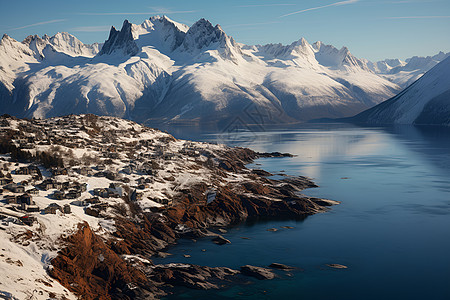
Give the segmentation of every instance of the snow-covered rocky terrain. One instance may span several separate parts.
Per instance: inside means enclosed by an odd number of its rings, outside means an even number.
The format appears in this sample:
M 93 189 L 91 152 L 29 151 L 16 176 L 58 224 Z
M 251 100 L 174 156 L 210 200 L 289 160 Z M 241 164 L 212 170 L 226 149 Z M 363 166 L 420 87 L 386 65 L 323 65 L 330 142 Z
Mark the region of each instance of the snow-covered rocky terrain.
M 214 26 L 203 18 L 190 27 L 163 17 L 155 16 L 138 25 L 125 21 L 120 31 L 112 27 L 108 40 L 103 44 L 85 45 L 69 33 L 59 33 L 52 37 L 29 36 L 21 43 L 5 34 L 0 42 L 0 113 L 7 113 L 20 117 L 48 117 L 64 115 L 71 113 L 91 113 L 127 118 L 143 123 L 162 122 L 221 122 L 225 125 L 234 120 L 246 123 L 269 123 L 305 121 L 316 118 L 349 116 L 371 107 L 395 95 L 406 83 L 416 79 L 441 57 L 429 58 L 412 58 L 408 63 L 388 61 L 381 63 L 373 63 L 354 57 L 346 47 L 339 50 L 332 46 L 317 42 L 311 45 L 303 38 L 289 45 L 274 44 L 251 46 L 240 44 L 225 33 L 219 25 Z
M 406 124 L 429 125 L 450 125 L 450 57 L 447 57 L 416 81 L 396 96 L 380 104 L 349 119 L 351 121 L 373 124 Z
M 261 154 L 248 149 L 179 140 L 168 134 L 122 119 L 89 115 L 72 115 L 42 120 L 19 119 L 9 116 L 0 116 L 0 254 L 0 298 L 13 299 L 97 299 L 149 299 L 165 293 L 163 284 L 178 285 L 204 289 L 219 288 L 209 278 L 221 279 L 238 274 L 237 270 L 174 264 L 154 266 L 150 259 L 154 255 L 165 255 L 161 252 L 181 237 L 196 238 L 209 235 L 216 237 L 215 242 L 219 244 L 230 242 L 207 229 L 213 227 L 224 227 L 250 217 L 302 217 L 323 211 L 338 202 L 301 195 L 298 191 L 315 186 L 308 178 L 280 175 L 281 180 L 269 179 L 270 173 L 260 170 L 247 169 L 244 165 L 261 156 L 288 156 L 279 153 Z

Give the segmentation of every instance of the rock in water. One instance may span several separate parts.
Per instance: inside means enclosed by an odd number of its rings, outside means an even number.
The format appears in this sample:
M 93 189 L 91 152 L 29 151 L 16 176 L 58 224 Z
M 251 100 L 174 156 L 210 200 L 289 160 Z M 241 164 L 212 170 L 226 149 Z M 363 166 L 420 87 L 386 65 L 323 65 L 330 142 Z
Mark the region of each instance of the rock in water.
M 245 265 L 240 268 L 241 269 L 241 273 L 248 276 L 254 277 L 260 280 L 272 279 L 276 276 L 275 275 L 270 269 L 259 267 L 249 265 Z
M 344 265 L 338 264 L 327 264 L 328 267 L 338 269 L 347 269 L 348 267 Z
M 227 239 L 220 235 L 219 235 L 213 239 L 211 240 L 215 243 L 219 245 L 222 245 L 227 244 L 232 242 Z
M 291 270 L 295 268 L 293 267 L 282 264 L 278 263 L 273 263 L 268 267 L 272 268 L 284 270 Z
M 166 258 L 166 257 L 171 255 L 173 254 L 163 252 L 159 252 L 158 251 L 157 256 L 161 258 Z

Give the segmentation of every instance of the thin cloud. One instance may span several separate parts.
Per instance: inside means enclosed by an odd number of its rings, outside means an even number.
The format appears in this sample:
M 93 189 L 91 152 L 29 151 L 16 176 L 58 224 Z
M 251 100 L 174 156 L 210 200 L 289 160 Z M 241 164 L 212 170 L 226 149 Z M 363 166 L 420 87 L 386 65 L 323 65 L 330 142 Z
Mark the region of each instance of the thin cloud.
M 72 30 L 70 31 L 77 32 L 103 32 L 108 31 L 110 30 L 110 26 L 87 26 L 83 27 L 78 27 L 72 28 Z
M 198 12 L 194 10 L 186 11 L 172 11 L 168 10 L 170 11 L 162 11 L 142 12 L 120 12 L 100 13 L 79 13 L 79 15 L 99 16 L 119 15 L 147 15 L 162 14 L 166 13 L 167 14 L 178 14 L 189 13 L 193 13 Z
M 367 4 L 420 4 L 438 2 L 443 2 L 440 0 L 401 0 L 397 1 L 365 1 L 362 3 Z
M 359 1 L 360 0 L 345 0 L 347 1 L 342 1 L 326 5 L 317 7 L 310 8 L 298 11 L 297 11 L 280 16 L 281 17 L 285 17 L 289 16 L 306 12 L 316 10 L 330 7 L 346 5 L 353 4 Z
M 43 25 L 55 23 L 62 22 L 66 21 L 68 19 L 54 19 L 56 20 L 52 20 L 40 22 L 32 24 L 26 25 L 19 27 L 11 29 L 9 30 L 18 30 Z
M 248 5 L 244 5 L 234 6 L 237 7 L 242 7 L 240 8 L 249 7 L 266 7 L 283 6 L 294 6 L 298 4 L 285 4 L 275 3 L 273 4 L 264 4 Z
M 384 19 L 435 19 L 450 18 L 450 16 L 402 16 L 398 17 L 387 17 Z

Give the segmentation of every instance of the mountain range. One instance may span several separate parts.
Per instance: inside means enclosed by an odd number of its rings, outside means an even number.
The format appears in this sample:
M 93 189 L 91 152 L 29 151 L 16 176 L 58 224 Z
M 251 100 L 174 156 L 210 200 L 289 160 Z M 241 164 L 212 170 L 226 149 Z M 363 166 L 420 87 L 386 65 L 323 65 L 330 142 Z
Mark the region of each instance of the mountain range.
M 73 113 L 89 113 L 121 117 L 144 123 L 162 122 L 217 123 L 228 124 L 235 121 L 252 124 L 308 121 L 312 119 L 347 117 L 372 107 L 394 96 L 450 54 L 441 53 L 428 57 L 414 57 L 404 61 L 396 59 L 374 62 L 357 58 L 345 47 L 339 49 L 321 42 L 310 44 L 303 38 L 291 44 L 245 45 L 237 42 L 218 25 L 214 26 L 203 18 L 190 27 L 176 22 L 164 16 L 154 16 L 139 25 L 133 24 L 125 20 L 120 30 L 112 27 L 108 38 L 104 43 L 84 44 L 75 37 L 67 33 L 59 33 L 53 36 L 30 36 L 21 42 L 17 41 L 5 34 L 0 42 L 0 113 L 6 113 L 21 117 L 45 118 Z
M 428 125 L 445 125 L 450 126 L 450 56 L 442 61 L 396 96 L 384 102 L 353 117 L 347 120 L 358 123 L 379 124 L 405 124 Z

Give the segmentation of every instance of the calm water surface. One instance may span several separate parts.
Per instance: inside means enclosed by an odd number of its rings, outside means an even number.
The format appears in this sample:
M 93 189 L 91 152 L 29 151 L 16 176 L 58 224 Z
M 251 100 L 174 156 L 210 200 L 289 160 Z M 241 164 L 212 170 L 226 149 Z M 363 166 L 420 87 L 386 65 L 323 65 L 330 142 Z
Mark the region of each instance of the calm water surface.
M 313 178 L 321 188 L 306 190 L 305 194 L 343 201 L 329 212 L 312 216 L 302 221 L 273 221 L 242 224 L 230 229 L 225 235 L 233 244 L 218 246 L 206 239 L 196 241 L 182 240 L 168 251 L 174 255 L 164 259 L 156 259 L 155 263 L 179 262 L 236 268 L 246 264 L 266 266 L 275 261 L 300 268 L 291 274 L 279 272 L 279 279 L 268 281 L 255 281 L 241 276 L 242 282 L 217 291 L 177 290 L 177 294 L 167 299 L 450 299 L 450 131 L 446 129 L 405 127 L 391 128 L 364 128 L 340 125 L 316 125 L 293 128 L 281 128 L 269 130 L 216 133 L 174 128 L 166 129 L 177 137 L 249 147 L 260 152 L 280 151 L 295 154 L 294 158 L 274 158 L 257 160 L 249 167 L 295 175 L 305 175 Z M 329 262 L 349 266 L 344 271 L 325 267 Z M 277 232 L 266 231 L 271 227 L 280 228 Z M 295 229 L 282 229 L 281 226 L 291 226 Z M 192 258 L 184 258 L 183 254 L 189 254 Z

